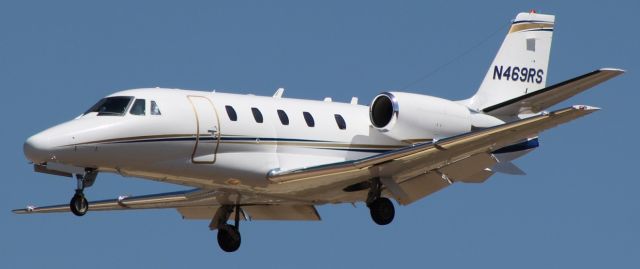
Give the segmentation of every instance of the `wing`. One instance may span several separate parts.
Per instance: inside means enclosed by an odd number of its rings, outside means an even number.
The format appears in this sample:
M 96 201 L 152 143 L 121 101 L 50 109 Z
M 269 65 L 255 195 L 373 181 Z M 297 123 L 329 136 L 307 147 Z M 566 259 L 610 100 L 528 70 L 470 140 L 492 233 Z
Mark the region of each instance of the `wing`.
M 131 197 L 122 196 L 116 199 L 89 202 L 90 211 L 103 211 L 145 209 L 160 209 L 173 208 L 177 209 L 184 219 L 212 219 L 219 207 L 226 204 L 232 204 L 237 200 L 238 191 L 220 190 L 203 190 L 197 189 L 193 190 Z M 263 220 L 320 220 L 320 216 L 313 205 L 299 202 L 293 202 L 281 199 L 252 194 L 242 194 L 242 219 Z M 24 209 L 12 210 L 17 214 L 47 213 L 70 212 L 69 203 L 43 207 L 29 206 Z
M 506 101 L 483 109 L 483 113 L 496 116 L 504 116 L 523 114 L 534 114 L 544 110 L 569 98 L 599 84 L 624 73 L 624 70 L 616 69 L 604 68 L 583 75 L 527 94 Z
M 196 190 L 184 191 L 149 195 L 133 197 L 121 196 L 115 199 L 96 201 L 90 203 L 90 207 L 92 211 L 122 210 L 135 209 L 170 208 L 188 206 L 194 206 L 214 202 L 214 204 L 218 204 L 214 196 L 210 191 Z M 45 206 L 46 207 L 29 206 L 24 209 L 18 209 L 12 211 L 17 214 L 40 213 L 46 213 L 69 212 L 69 204 L 59 204 L 61 205 Z
M 490 152 L 530 137 L 536 136 L 539 132 L 570 121 L 598 110 L 597 108 L 586 106 L 574 106 L 552 112 L 445 139 L 432 143 L 422 143 L 363 159 L 302 169 L 273 173 L 269 175 L 269 179 L 276 184 L 281 184 L 286 189 L 296 193 L 300 196 L 305 195 L 311 197 L 319 193 L 323 196 L 339 196 L 364 180 L 379 177 L 389 193 L 402 204 L 407 204 L 447 186 L 454 181 L 482 182 L 493 173 L 485 169 L 497 162 Z

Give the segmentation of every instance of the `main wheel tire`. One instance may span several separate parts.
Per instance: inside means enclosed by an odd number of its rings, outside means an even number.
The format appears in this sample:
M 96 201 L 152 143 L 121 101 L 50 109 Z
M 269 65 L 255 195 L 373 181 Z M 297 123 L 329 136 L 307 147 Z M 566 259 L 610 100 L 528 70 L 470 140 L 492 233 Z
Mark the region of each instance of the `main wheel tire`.
M 89 208 L 89 206 L 88 202 L 84 196 L 84 195 L 79 194 L 75 194 L 72 198 L 70 202 L 70 209 L 73 214 L 77 216 L 82 216 L 86 214 Z
M 394 220 L 395 211 L 393 203 L 387 198 L 382 197 L 377 199 L 372 202 L 369 206 L 371 217 L 376 224 L 381 225 L 386 225 L 392 222 L 393 218 Z
M 236 227 L 231 225 L 225 224 L 218 228 L 217 240 L 220 247 L 223 251 L 228 252 L 233 252 L 239 249 L 241 242 L 241 237 L 239 232 Z

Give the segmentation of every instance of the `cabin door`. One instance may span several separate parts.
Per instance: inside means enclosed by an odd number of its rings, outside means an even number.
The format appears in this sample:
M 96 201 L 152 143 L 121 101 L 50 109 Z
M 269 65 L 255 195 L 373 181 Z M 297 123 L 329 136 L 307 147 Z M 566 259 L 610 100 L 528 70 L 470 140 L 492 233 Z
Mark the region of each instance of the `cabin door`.
M 195 115 L 196 123 L 194 136 L 196 137 L 194 149 L 191 158 L 192 162 L 198 164 L 213 164 L 216 160 L 216 156 L 220 140 L 220 131 L 219 118 L 213 102 L 209 98 L 202 96 L 187 96 L 192 106 Z

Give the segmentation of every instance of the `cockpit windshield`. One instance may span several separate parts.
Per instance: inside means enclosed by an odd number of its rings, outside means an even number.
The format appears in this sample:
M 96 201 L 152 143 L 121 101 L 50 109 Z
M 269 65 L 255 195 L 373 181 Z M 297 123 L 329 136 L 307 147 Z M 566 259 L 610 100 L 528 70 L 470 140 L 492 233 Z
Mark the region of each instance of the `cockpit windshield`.
M 96 112 L 98 116 L 120 116 L 124 115 L 131 102 L 134 98 L 129 96 L 117 96 L 115 97 L 111 97 L 103 98 L 82 115 L 85 115 L 89 113 Z

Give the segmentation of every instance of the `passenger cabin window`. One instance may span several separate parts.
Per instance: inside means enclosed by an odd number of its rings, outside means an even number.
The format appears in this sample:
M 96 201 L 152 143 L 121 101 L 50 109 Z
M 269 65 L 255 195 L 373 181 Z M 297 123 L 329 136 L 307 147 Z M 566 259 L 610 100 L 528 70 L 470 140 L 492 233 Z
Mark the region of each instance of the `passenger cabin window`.
M 133 104 L 129 112 L 130 114 L 135 115 L 145 115 L 146 106 L 145 105 L 145 99 L 136 99 Z
M 232 106 L 228 105 L 226 105 L 225 108 L 228 116 L 231 121 L 237 121 L 237 114 L 235 110 Z
M 334 115 L 334 116 L 339 129 L 341 130 L 345 130 L 346 128 L 346 123 L 344 119 L 341 115 L 337 114 Z
M 310 127 L 314 127 L 315 125 L 314 119 L 313 117 L 310 113 L 305 111 L 304 113 L 303 111 L 303 115 L 307 125 Z
M 251 109 L 255 120 L 258 123 L 263 123 L 263 118 L 262 114 L 258 108 L 252 107 Z
M 289 125 L 289 119 L 285 111 L 281 110 L 277 110 L 277 113 L 280 120 L 283 125 Z
M 87 113 L 98 112 L 97 116 L 123 116 L 127 110 L 129 105 L 133 99 L 133 97 L 127 96 L 117 96 L 115 97 L 111 97 L 103 98 L 83 114 L 84 115 L 89 114 Z
M 150 101 L 151 109 L 151 115 L 161 115 L 161 113 L 159 107 L 155 101 Z

